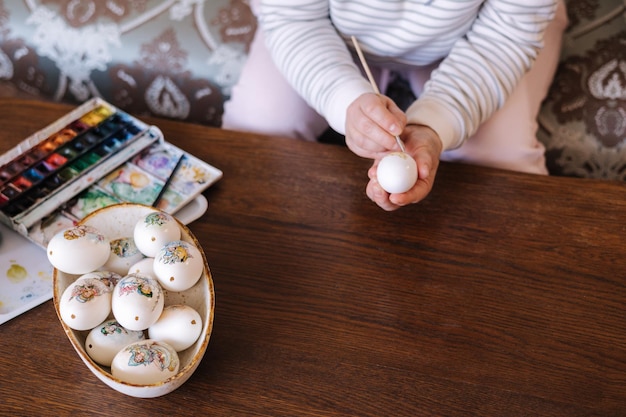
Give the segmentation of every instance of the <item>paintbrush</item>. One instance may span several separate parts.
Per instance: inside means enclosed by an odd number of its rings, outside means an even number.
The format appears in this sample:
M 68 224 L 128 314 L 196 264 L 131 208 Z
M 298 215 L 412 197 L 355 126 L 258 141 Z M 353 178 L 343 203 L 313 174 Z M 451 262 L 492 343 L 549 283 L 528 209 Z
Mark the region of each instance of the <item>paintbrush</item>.
M 152 205 L 153 207 L 157 207 L 168 187 L 171 182 L 176 174 L 178 169 L 182 163 L 186 154 L 182 153 L 170 174 L 166 180 L 163 186 L 159 192 Z

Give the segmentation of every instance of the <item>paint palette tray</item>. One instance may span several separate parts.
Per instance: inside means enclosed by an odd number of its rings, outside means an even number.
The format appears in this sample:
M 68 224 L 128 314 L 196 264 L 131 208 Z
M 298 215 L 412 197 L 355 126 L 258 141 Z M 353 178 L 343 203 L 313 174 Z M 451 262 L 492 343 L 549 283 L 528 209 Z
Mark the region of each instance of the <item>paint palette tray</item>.
M 0 157 L 0 223 L 4 224 L 0 229 L 0 267 L 7 276 L 0 284 L 0 324 L 12 317 L 52 297 L 51 268 L 43 250 L 51 237 L 61 230 L 74 224 L 96 209 L 122 202 L 131 202 L 154 206 L 176 216 L 185 224 L 203 215 L 208 205 L 201 193 L 222 177 L 221 171 L 166 141 L 158 128 L 147 124 L 99 98 L 94 98 L 24 140 Z M 30 252 L 29 272 L 19 261 L 20 254 Z

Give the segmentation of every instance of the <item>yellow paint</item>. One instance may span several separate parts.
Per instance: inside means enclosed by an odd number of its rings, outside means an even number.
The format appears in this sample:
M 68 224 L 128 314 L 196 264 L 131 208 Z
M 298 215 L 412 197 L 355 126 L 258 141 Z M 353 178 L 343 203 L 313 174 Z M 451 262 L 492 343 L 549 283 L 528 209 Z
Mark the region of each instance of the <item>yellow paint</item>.
M 9 280 L 10 281 L 15 284 L 20 282 L 24 280 L 28 275 L 27 270 L 23 266 L 16 264 L 12 264 L 10 268 L 7 270 L 6 275 Z
M 44 271 L 39 271 L 38 274 L 39 279 L 43 281 L 51 281 L 52 279 L 52 277 L 48 272 Z

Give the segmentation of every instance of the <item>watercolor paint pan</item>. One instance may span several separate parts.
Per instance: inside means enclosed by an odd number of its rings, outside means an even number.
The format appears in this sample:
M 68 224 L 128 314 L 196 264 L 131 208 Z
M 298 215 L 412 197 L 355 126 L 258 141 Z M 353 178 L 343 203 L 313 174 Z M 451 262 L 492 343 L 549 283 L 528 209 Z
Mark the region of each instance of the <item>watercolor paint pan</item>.
M 154 143 L 163 140 L 163 135 L 157 127 L 148 125 L 116 108 L 103 100 L 95 98 L 89 101 L 55 122 L 26 139 L 0 157 L 0 220 L 27 237 L 28 229 L 76 195 L 87 188 L 121 164 Z
M 50 158 L 52 154 L 67 143 L 73 141 L 84 143 L 86 139 L 94 136 L 100 128 L 94 127 L 99 123 L 113 114 L 114 110 L 103 105 L 99 106 L 88 111 L 93 114 L 90 118 L 91 125 L 79 119 L 71 121 L 68 125 L 57 129 L 56 125 L 60 122 L 54 123 L 55 127 L 42 130 L 17 146 L 2 157 L 3 164 L 0 167 L 0 184 L 5 184 L 28 168 L 34 168 L 34 165 L 41 162 L 46 158 Z M 77 139 L 77 135 L 85 134 L 86 138 Z M 3 162 L 16 154 L 18 155 L 8 162 Z M 88 134 L 84 133 L 92 127 L 92 131 Z M 56 163 L 60 163 L 58 155 L 55 159 Z M 32 147 L 28 146 L 33 143 Z
M 70 142 L 64 144 L 42 160 L 38 161 L 16 176 L 2 188 L 0 188 L 0 193 L 6 196 L 8 200 L 0 209 L 11 217 L 29 208 L 43 196 L 50 195 L 60 186 L 72 180 L 120 150 L 137 134 L 123 126 L 120 130 L 114 131 L 96 140 L 86 137 L 78 136 Z M 23 207 L 18 210 L 17 206 Z
M 22 229 L 28 229 L 43 217 L 51 213 L 58 208 L 61 203 L 66 201 L 90 186 L 96 180 L 104 176 L 119 165 L 120 160 L 126 160 L 159 138 L 153 132 L 148 130 L 147 134 L 141 136 L 130 144 L 110 155 L 111 157 L 104 158 L 88 172 L 88 175 L 82 175 L 75 165 L 68 166 L 47 180 L 42 186 L 26 194 L 14 203 L 11 213 L 13 224 Z M 12 213 L 17 208 L 17 214 Z M 23 230 L 25 234 L 28 230 Z
M 101 159 L 106 158 L 121 148 L 146 128 L 124 115 L 111 110 L 104 113 L 100 107 L 90 112 L 102 116 L 99 120 L 91 115 L 92 127 L 79 120 L 72 122 L 69 126 L 55 133 L 38 145 L 4 166 L 0 166 L 0 171 L 5 181 L 0 186 L 0 210 L 11 217 L 30 208 L 44 195 L 49 195 L 58 187 L 99 163 Z M 82 125 L 79 129 L 73 128 L 78 122 Z
M 126 160 L 160 138 L 154 131 L 150 130 L 131 143 L 102 159 L 85 174 L 81 173 L 75 166 L 69 166 L 47 181 L 42 191 L 54 191 L 47 195 L 26 194 L 23 198 L 23 206 L 25 210 L 11 217 L 14 224 L 27 229 L 40 219 L 56 210 L 61 202 L 67 201 L 85 189 L 119 165 L 120 161 Z
M 27 138 L 0 157 L 0 188 L 9 186 L 0 205 L 0 221 L 18 232 L 40 247 L 45 248 L 50 238 L 58 231 L 73 224 L 96 209 L 120 202 L 138 202 L 155 206 L 171 214 L 179 214 L 188 222 L 200 216 L 209 205 L 201 193 L 222 177 L 222 171 L 166 141 L 158 128 L 140 121 L 98 97 L 76 108 L 58 120 Z

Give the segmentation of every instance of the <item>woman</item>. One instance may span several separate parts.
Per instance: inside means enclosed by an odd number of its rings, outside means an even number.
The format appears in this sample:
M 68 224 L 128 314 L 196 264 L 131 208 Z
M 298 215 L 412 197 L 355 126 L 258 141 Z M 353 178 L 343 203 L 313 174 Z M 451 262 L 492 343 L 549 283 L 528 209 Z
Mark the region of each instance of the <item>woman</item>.
M 563 0 L 456 0 L 405 1 L 361 0 L 261 0 L 251 4 L 259 20 L 259 30 L 252 45 L 249 58 L 230 101 L 226 103 L 223 127 L 314 140 L 329 126 L 346 137 L 346 144 L 357 155 L 375 160 L 368 173 L 367 195 L 383 209 L 390 210 L 422 200 L 431 191 L 440 160 L 458 161 L 546 175 L 544 148 L 536 139 L 536 116 L 554 75 L 559 55 L 561 39 L 567 22 Z M 400 135 L 407 150 L 417 162 L 418 180 L 413 188 L 402 194 L 388 194 L 377 182 L 375 169 L 380 159 L 391 150 L 398 150 L 394 135 Z M 355 36 L 362 48 L 382 91 L 387 87 L 391 74 L 398 74 L 407 79 L 417 99 L 404 112 L 388 97 L 376 94 L 363 73 L 350 42 L 351 36 Z

